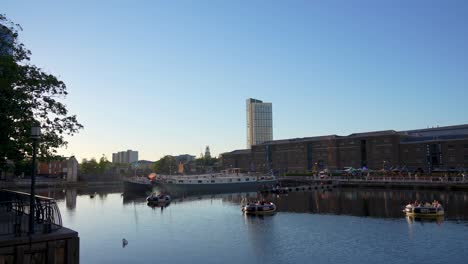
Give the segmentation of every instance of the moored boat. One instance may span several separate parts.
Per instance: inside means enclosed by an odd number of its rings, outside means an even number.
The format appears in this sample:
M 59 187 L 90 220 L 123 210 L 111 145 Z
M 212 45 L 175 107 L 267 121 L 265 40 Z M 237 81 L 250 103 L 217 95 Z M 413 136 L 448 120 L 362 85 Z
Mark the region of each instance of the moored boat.
M 275 212 L 276 210 L 276 206 L 274 203 L 270 202 L 257 202 L 255 203 L 249 203 L 243 206 L 242 207 L 242 211 L 246 214 L 258 215 L 271 214 Z
M 407 216 L 422 217 L 439 217 L 444 215 L 444 209 L 442 205 L 436 201 L 435 200 L 432 204 L 428 203 L 422 204 L 416 202 L 416 203 L 409 204 L 405 206 L 404 212 L 405 212 Z
M 258 191 L 267 188 L 273 187 L 276 183 L 276 178 L 272 175 L 262 175 L 241 173 L 239 169 L 228 169 L 219 173 L 192 175 L 160 175 L 156 180 L 158 185 L 166 191 L 172 193 L 195 192 L 233 192 Z

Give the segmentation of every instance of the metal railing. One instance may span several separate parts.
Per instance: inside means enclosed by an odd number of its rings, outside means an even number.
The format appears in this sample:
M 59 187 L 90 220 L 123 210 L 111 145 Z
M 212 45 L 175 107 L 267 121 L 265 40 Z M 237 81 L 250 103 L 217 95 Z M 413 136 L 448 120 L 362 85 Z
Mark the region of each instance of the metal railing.
M 0 190 L 0 235 L 9 235 L 22 236 L 30 233 L 29 226 L 30 198 L 30 194 L 28 193 L 6 190 Z M 47 197 L 35 195 L 34 226 L 34 234 L 46 233 L 50 233 L 61 228 L 62 226 L 62 221 L 59 209 L 54 199 Z

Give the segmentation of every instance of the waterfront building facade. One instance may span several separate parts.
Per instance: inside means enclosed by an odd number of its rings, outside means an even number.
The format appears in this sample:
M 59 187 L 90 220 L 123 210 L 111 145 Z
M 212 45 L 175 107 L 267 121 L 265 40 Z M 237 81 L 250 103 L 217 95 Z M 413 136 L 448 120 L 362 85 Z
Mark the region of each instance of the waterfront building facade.
M 77 178 L 78 172 L 78 162 L 74 156 L 60 160 L 52 160 L 44 162 L 39 162 L 37 166 L 37 175 L 48 177 L 59 178 L 66 178 L 68 181 L 73 182 L 77 181 L 78 177 Z
M 266 172 L 272 170 L 279 173 L 303 173 L 327 169 L 332 170 L 341 170 L 348 167 L 377 170 L 410 171 L 418 171 L 428 173 L 439 171 L 461 171 L 468 170 L 468 125 L 442 127 L 404 131 L 398 131 L 391 130 L 361 133 L 354 133 L 347 136 L 330 135 L 325 136 L 276 140 L 254 145 L 249 149 L 232 151 L 221 155 L 223 168 L 238 167 L 245 171 L 255 171 Z
M 272 103 L 265 103 L 260 100 L 250 98 L 246 100 L 246 107 L 247 135 L 247 148 L 251 149 L 250 148 L 254 145 L 273 140 L 273 133 L 272 128 L 273 124 L 272 119 Z
M 112 153 L 112 163 L 118 163 L 127 164 L 132 163 L 138 161 L 138 151 L 126 150 L 128 151 L 121 151 L 116 153 Z

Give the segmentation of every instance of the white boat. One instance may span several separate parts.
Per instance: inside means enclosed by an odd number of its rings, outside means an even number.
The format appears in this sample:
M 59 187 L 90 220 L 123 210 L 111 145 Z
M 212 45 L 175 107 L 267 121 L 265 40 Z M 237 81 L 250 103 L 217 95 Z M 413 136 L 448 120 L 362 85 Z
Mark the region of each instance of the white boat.
M 404 212 L 405 212 L 407 216 L 422 217 L 439 217 L 444 215 L 444 209 L 441 204 L 437 203 L 435 204 L 429 204 L 421 205 L 409 204 L 405 206 Z
M 271 214 L 275 212 L 276 210 L 276 206 L 274 203 L 270 202 L 258 202 L 254 203 L 249 203 L 245 205 L 242 207 L 242 211 L 246 214 L 262 215 L 267 214 Z
M 242 191 L 257 191 L 266 188 L 270 188 L 276 185 L 276 178 L 272 175 L 261 175 L 241 173 L 239 168 L 232 169 L 224 170 L 219 173 L 191 175 L 159 175 L 156 181 L 158 185 L 164 188 L 171 193 L 181 191 L 204 191 L 208 192 L 212 191 L 219 192 Z

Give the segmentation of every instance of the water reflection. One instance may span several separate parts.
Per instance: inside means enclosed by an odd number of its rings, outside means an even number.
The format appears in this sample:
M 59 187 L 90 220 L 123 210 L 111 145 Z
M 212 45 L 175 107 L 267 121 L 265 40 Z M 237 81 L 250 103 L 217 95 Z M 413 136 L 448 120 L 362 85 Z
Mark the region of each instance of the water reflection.
M 420 217 L 410 216 L 406 216 L 407 223 L 409 224 L 413 224 L 418 222 L 421 223 L 435 223 L 439 224 L 443 223 L 444 219 L 444 216 L 439 216 L 430 218 Z
M 185 193 L 173 196 L 173 203 L 177 203 L 205 199 L 220 199 L 224 202 L 240 205 L 258 200 L 269 200 L 277 204 L 277 212 L 287 212 L 344 215 L 384 218 L 400 218 L 404 216 L 402 212 L 404 205 L 411 201 L 417 200 L 422 201 L 430 201 L 437 200 L 441 202 L 445 209 L 445 219 L 468 221 L 468 192 L 462 192 L 425 190 L 399 190 L 377 189 L 334 189 L 325 191 L 319 190 L 291 192 L 281 195 L 256 193 L 256 192 L 214 194 L 192 193 Z M 75 209 L 78 195 L 89 195 L 91 199 L 95 197 L 104 202 L 109 193 L 121 193 L 123 204 L 139 204 L 146 203 L 146 198 L 149 193 L 122 193 L 122 188 L 93 188 L 81 189 L 71 188 L 66 190 L 48 189 L 39 190 L 38 194 L 53 197 L 58 200 L 65 200 L 67 209 L 71 210 Z M 163 209 L 168 206 L 159 206 L 149 205 L 149 207 L 157 207 Z M 411 219 L 412 223 L 421 219 Z M 155 188 L 155 193 L 162 192 Z
M 67 209 L 68 209 L 72 210 L 76 208 L 76 207 L 77 189 L 67 189 L 65 192 L 66 198 L 65 196 L 66 201 L 66 205 Z
M 76 189 L 55 192 L 65 225 L 80 232 L 80 259 L 84 263 L 145 263 L 152 260 L 163 263 L 297 263 L 309 262 L 312 258 L 316 263 L 411 263 L 465 263 L 467 258 L 466 246 L 467 214 L 467 193 L 462 192 L 352 189 L 335 189 L 331 191 L 309 191 L 291 192 L 286 195 L 264 195 L 254 192 L 219 194 L 204 194 L 173 196 L 170 206 L 150 207 L 146 201 L 147 193 L 123 193 L 122 189 L 105 191 L 97 189 L 82 190 Z M 401 210 L 406 203 L 416 199 L 425 200 L 439 199 L 446 208 L 447 218 L 430 220 L 405 217 Z M 265 198 L 276 203 L 279 212 L 274 215 L 248 216 L 241 213 L 241 204 Z M 122 237 L 129 240 L 129 245 L 122 249 Z M 152 249 L 152 245 L 157 245 L 157 251 Z M 363 216 L 370 217 L 352 217 L 344 215 Z M 462 219 L 457 222 L 450 219 Z
M 399 218 L 403 217 L 402 209 L 408 202 L 416 200 L 425 201 L 439 200 L 443 205 L 446 213 L 445 218 L 453 220 L 468 220 L 468 193 L 464 192 L 421 190 L 416 191 L 412 190 L 363 189 L 334 189 L 325 191 L 319 190 L 292 192 L 282 195 L 255 193 L 257 192 L 218 194 L 185 194 L 173 197 L 175 202 L 191 201 L 197 199 L 208 199 L 221 198 L 222 201 L 241 205 L 249 202 L 253 202 L 260 199 L 273 201 L 277 206 L 277 212 L 283 212 L 347 215 L 383 218 Z M 146 202 L 146 194 L 123 193 L 123 203 L 142 203 Z
M 261 199 L 273 201 L 277 206 L 277 212 L 288 212 L 345 215 L 384 218 L 400 218 L 404 216 L 402 210 L 409 201 L 413 201 L 417 199 L 421 201 L 430 201 L 437 200 L 441 202 L 444 206 L 447 219 L 456 220 L 468 220 L 468 203 L 466 203 L 468 196 L 466 192 L 433 191 L 391 190 L 347 189 L 336 189 L 329 191 L 292 192 L 284 195 L 263 195 L 259 193 L 237 194 L 231 194 L 223 196 L 223 201 L 228 201 L 239 205 Z

